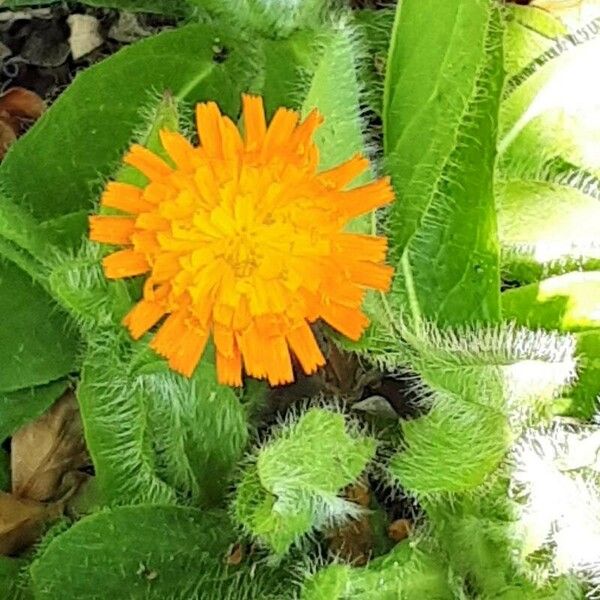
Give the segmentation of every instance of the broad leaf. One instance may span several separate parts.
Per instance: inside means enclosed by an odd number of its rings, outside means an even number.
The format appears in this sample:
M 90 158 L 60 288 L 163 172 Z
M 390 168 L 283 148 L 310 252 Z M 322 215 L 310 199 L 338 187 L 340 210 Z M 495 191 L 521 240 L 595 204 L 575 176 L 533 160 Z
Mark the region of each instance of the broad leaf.
M 31 570 L 35 597 L 40 600 L 53 600 L 59 597 L 85 599 L 122 597 L 124 592 L 130 598 L 160 599 L 219 598 L 226 589 L 228 576 L 222 564 L 229 546 L 236 538 L 225 513 L 178 507 L 139 506 L 118 508 L 88 516 L 51 541 L 33 564 Z M 85 560 L 80 559 L 85 548 Z
M 390 214 L 389 237 L 397 273 L 391 296 L 393 306 L 408 312 L 414 320 L 433 319 L 442 325 L 477 321 L 495 321 L 499 315 L 499 281 L 495 210 L 492 185 L 495 159 L 497 114 L 502 80 L 502 32 L 498 5 L 491 1 L 467 2 L 452 0 L 441 3 L 434 0 L 405 0 L 398 6 L 387 68 L 384 102 L 384 146 L 397 197 Z
M 331 168 L 347 160 L 357 153 L 365 154 L 365 142 L 362 131 L 360 115 L 360 87 L 357 77 L 355 49 L 350 31 L 341 28 L 326 37 L 326 44 L 319 62 L 315 70 L 308 90 L 303 102 L 302 111 L 305 115 L 314 108 L 318 109 L 326 120 L 316 133 L 315 140 L 319 148 L 321 160 L 319 166 L 323 170 Z M 354 221 L 349 229 L 373 234 L 373 219 L 369 214 Z M 372 174 L 368 171 L 356 180 L 353 185 L 369 182 Z
M 596 144 L 600 129 L 600 113 L 594 79 L 588 76 L 594 70 L 600 51 L 600 28 L 597 24 L 583 29 L 579 37 L 563 36 L 534 62 L 534 68 L 525 71 L 508 80 L 501 110 L 501 133 L 499 141 L 499 150 L 502 155 L 501 168 L 509 176 L 515 170 L 521 175 L 528 167 L 534 172 L 549 159 L 556 156 L 597 173 L 600 168 Z
M 65 391 L 69 387 L 69 382 L 63 379 L 46 385 L 9 392 L 0 393 L 0 443 L 25 424 L 35 419 L 46 411 Z
M 498 216 L 499 234 L 502 248 L 503 268 L 506 277 L 511 280 L 530 282 L 548 275 L 558 274 L 583 266 L 589 268 L 600 267 L 600 203 L 589 180 L 579 177 L 559 183 L 531 180 L 510 180 L 499 186 L 498 201 Z
M 404 422 L 402 427 L 405 449 L 394 456 L 388 467 L 391 475 L 397 483 L 417 496 L 450 492 L 464 492 L 480 486 L 485 479 L 501 462 L 510 444 L 510 435 L 506 418 L 503 414 L 475 404 L 464 404 L 459 398 L 447 399 L 446 404 L 454 403 L 455 411 L 435 407 L 428 415 L 415 420 Z
M 75 370 L 78 345 L 77 336 L 68 318 L 61 312 L 46 291 L 13 263 L 0 258 L 0 312 L 3 316 L 0 332 L 0 391 L 12 391 L 32 386 L 43 385 L 62 377 Z
M 301 107 L 304 91 L 309 82 L 315 67 L 315 55 L 321 51 L 315 41 L 315 32 L 300 30 L 285 38 L 273 40 L 265 39 L 261 46 L 264 69 L 261 85 L 267 116 L 270 117 L 278 107 L 283 106 L 296 109 Z
M 0 588 L 7 599 L 14 600 L 32 600 L 33 598 L 31 591 L 25 588 L 25 580 L 21 573 L 27 564 L 25 560 L 0 556 Z
M 364 568 L 341 564 L 332 564 L 319 571 L 308 580 L 301 596 L 301 600 L 344 600 L 348 598 L 355 600 L 412 600 L 450 600 L 457 597 L 449 581 L 447 568 L 439 554 L 427 553 L 414 544 L 406 541 L 399 544 L 387 555 L 371 561 Z
M 236 518 L 250 534 L 281 556 L 289 551 L 290 547 L 313 529 L 321 529 L 325 523 L 357 513 L 358 507 L 337 496 L 342 489 L 356 480 L 374 455 L 376 446 L 375 441 L 352 430 L 341 413 L 313 407 L 295 421 L 290 421 L 276 430 L 271 440 L 258 450 L 248 465 L 237 489 L 233 507 Z

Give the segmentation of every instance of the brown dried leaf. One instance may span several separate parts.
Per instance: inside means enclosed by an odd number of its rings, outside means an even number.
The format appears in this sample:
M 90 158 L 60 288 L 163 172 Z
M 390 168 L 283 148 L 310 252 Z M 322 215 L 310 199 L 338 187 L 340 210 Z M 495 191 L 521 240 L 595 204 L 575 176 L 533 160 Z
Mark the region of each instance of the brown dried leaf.
M 0 111 L 4 111 L 11 115 L 21 119 L 34 120 L 39 118 L 45 110 L 46 106 L 42 98 L 32 91 L 19 87 L 14 87 L 9 89 L 0 96 Z
M 76 484 L 77 478 L 65 476 L 89 463 L 83 435 L 83 430 L 76 400 L 73 392 L 69 391 L 46 413 L 37 420 L 26 425 L 14 434 L 11 444 L 12 491 L 16 496 L 42 502 L 52 501 L 65 496 Z
M 329 551 L 346 562 L 359 566 L 366 564 L 371 556 L 375 543 L 374 535 L 368 512 L 355 520 L 351 520 L 339 526 L 331 528 L 326 534 Z M 371 493 L 369 487 L 364 483 L 358 482 L 347 487 L 343 493 L 346 498 L 364 508 L 368 508 L 371 501 Z
M 24 121 L 30 121 L 38 119 L 42 114 L 46 107 L 44 101 L 38 95 L 31 91 L 18 87 L 13 87 L 0 95 L 0 160 L 4 157 L 9 147 L 17 138 L 23 129 Z
M 44 522 L 48 519 L 57 516 L 59 512 L 56 507 L 48 507 L 37 502 L 18 498 L 5 492 L 0 492 L 0 555 L 12 555 L 29 546 L 39 537 L 42 531 Z
M 241 543 L 238 542 L 231 547 L 225 559 L 226 564 L 230 566 L 239 566 L 244 558 L 245 554 L 244 548 Z
M 0 114 L 0 160 L 4 157 L 7 151 L 9 146 L 17 139 L 16 133 L 9 123 L 2 119 L 2 117 Z
M 407 519 L 399 519 L 390 524 L 388 531 L 388 535 L 394 542 L 399 542 L 407 538 L 410 534 L 413 526 L 411 521 Z

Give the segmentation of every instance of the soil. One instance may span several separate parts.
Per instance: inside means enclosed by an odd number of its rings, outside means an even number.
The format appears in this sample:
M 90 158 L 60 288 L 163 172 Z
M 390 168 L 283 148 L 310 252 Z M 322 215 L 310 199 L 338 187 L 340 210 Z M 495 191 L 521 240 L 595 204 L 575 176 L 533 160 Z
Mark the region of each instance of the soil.
M 87 7 L 82 5 L 61 3 L 47 8 L 12 11 L 0 8 L 0 93 L 12 87 L 21 87 L 34 91 L 49 104 L 65 89 L 79 72 L 117 51 L 126 44 L 162 29 L 172 27 L 176 24 L 176 20 L 154 15 L 134 15 L 113 10 Z M 71 15 L 89 15 L 97 20 L 102 43 L 91 52 L 77 59 L 73 58 L 69 41 L 71 31 L 68 20 Z

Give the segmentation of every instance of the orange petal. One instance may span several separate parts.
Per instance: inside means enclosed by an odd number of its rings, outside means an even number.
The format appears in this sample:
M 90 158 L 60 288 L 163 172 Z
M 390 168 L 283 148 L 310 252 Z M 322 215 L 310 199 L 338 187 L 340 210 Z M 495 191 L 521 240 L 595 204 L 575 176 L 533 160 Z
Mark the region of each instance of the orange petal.
M 169 358 L 174 352 L 177 344 L 185 332 L 184 315 L 180 312 L 176 312 L 169 315 L 160 328 L 150 343 L 150 347 L 156 351 L 160 355 Z
M 325 364 L 325 360 L 322 353 L 308 324 L 304 322 L 289 332 L 286 337 L 290 347 L 299 361 L 303 369 L 306 374 L 311 374 L 315 372 L 317 368 Z
M 165 313 L 165 309 L 163 305 L 146 300 L 140 300 L 129 312 L 123 320 L 123 323 L 129 330 L 133 339 L 138 339 L 156 324 Z
M 297 112 L 284 108 L 279 108 L 276 112 L 269 125 L 265 138 L 261 156 L 262 160 L 270 158 L 272 153 L 288 143 L 290 137 L 295 129 L 299 116 Z
M 220 122 L 221 118 L 220 110 L 215 102 L 200 103 L 196 107 L 196 116 L 197 130 L 200 138 L 201 146 L 210 156 L 222 157 L 222 143 Z
M 346 271 L 350 279 L 356 284 L 381 291 L 388 291 L 393 274 L 393 268 L 387 265 L 377 264 L 361 261 L 349 261 L 345 266 Z
M 222 356 L 226 358 L 231 358 L 234 353 L 235 343 L 234 332 L 229 327 L 225 327 L 216 322 L 213 325 L 213 336 L 215 347 Z
M 179 133 L 164 129 L 159 132 L 159 134 L 162 145 L 179 169 L 190 171 L 194 168 L 192 158 L 195 150 L 191 143 L 183 136 Z
M 153 206 L 149 203 L 142 199 L 143 190 L 133 185 L 111 181 L 107 185 L 101 198 L 101 205 L 107 207 L 114 208 L 129 213 L 137 214 L 147 211 L 152 210 Z
M 355 341 L 359 339 L 368 324 L 368 319 L 360 310 L 349 308 L 332 302 L 322 306 L 320 311 L 322 319 L 335 329 L 350 339 Z
M 131 236 L 135 229 L 135 223 L 133 219 L 123 217 L 103 216 L 92 216 L 89 218 L 90 230 L 90 240 L 98 242 L 117 245 L 129 244 L 131 240 Z
M 328 187 L 336 189 L 340 189 L 351 182 L 369 167 L 369 160 L 358 153 L 346 162 L 326 171 L 319 173 L 318 180 L 322 182 Z
M 266 369 L 267 378 L 270 384 L 274 386 L 293 382 L 294 377 L 290 354 L 285 337 L 280 336 L 267 339 L 262 338 L 258 339 L 254 342 L 260 349 L 264 356 L 264 362 Z
M 144 255 L 133 250 L 121 250 L 105 257 L 102 262 L 106 277 L 110 279 L 117 279 L 135 276 L 143 274 L 151 270 Z
M 245 136 L 245 141 L 247 149 L 256 149 L 263 143 L 267 129 L 262 97 L 243 94 L 242 99 Z
M 164 161 L 155 154 L 146 148 L 138 144 L 134 144 L 123 159 L 124 162 L 134 167 L 151 180 L 159 180 L 170 174 L 173 170 Z
M 324 119 L 317 109 L 313 109 L 299 126 L 297 126 L 290 139 L 290 147 L 297 149 L 303 150 L 305 145 L 310 141 L 316 129 L 323 123 Z
M 334 241 L 333 245 L 342 260 L 346 257 L 360 257 L 361 260 L 375 262 L 381 262 L 386 258 L 387 248 L 387 238 L 381 237 L 357 234 L 343 233 Z
M 237 336 L 237 343 L 242 356 L 246 373 L 252 376 L 260 379 L 266 377 L 268 372 L 267 368 L 266 357 L 264 351 L 266 341 L 259 336 L 254 328 L 251 324 L 243 334 Z
M 187 377 L 191 377 L 203 354 L 208 338 L 208 333 L 196 327 L 187 324 L 185 331 L 169 355 L 169 366 L 174 370 L 182 374 Z
M 389 203 L 394 199 L 394 195 L 389 178 L 384 178 L 363 186 L 344 192 L 339 195 L 339 207 L 343 214 L 349 218 L 353 218 L 373 210 Z
M 216 357 L 217 373 L 219 383 L 232 386 L 242 386 L 242 362 L 241 355 L 238 348 L 236 346 L 232 355 L 228 357 L 217 351 Z

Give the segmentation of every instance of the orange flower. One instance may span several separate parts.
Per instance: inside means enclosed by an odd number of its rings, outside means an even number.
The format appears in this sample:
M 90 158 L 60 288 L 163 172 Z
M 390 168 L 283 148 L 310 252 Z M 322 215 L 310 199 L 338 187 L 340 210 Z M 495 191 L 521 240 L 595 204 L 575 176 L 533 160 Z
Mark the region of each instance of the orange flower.
M 267 127 L 261 97 L 243 96 L 244 138 L 230 119 L 222 115 L 214 102 L 197 105 L 197 124 L 201 145 L 196 148 L 178 133 L 162 130 L 159 139 L 171 160 L 165 161 L 140 145 L 134 145 L 123 160 L 149 179 L 145 188 L 110 181 L 101 199 L 102 206 L 122 211 L 126 216 L 91 216 L 91 240 L 125 247 L 103 259 L 106 277 L 114 279 L 147 274 L 142 299 L 123 320 L 136 340 L 166 317 L 149 345 L 159 354 L 167 358 L 172 369 L 190 377 L 201 357 L 210 335 L 214 341 L 219 382 L 241 386 L 242 368 L 251 376 L 265 378 L 273 385 L 294 381 L 290 350 L 306 373 L 312 373 L 325 362 L 308 323 L 321 319 L 349 338 L 358 340 L 369 321 L 360 310 L 366 289 L 387 290 L 392 269 L 384 264 L 387 245 L 385 238 L 348 233 L 343 228 L 351 220 L 391 201 L 393 196 L 388 180 L 379 180 L 348 191 L 344 188 L 368 167 L 368 161 L 359 155 L 330 170 L 318 172 L 319 152 L 312 138 L 323 117 L 313 110 L 301 124 L 297 113 L 280 107 Z

